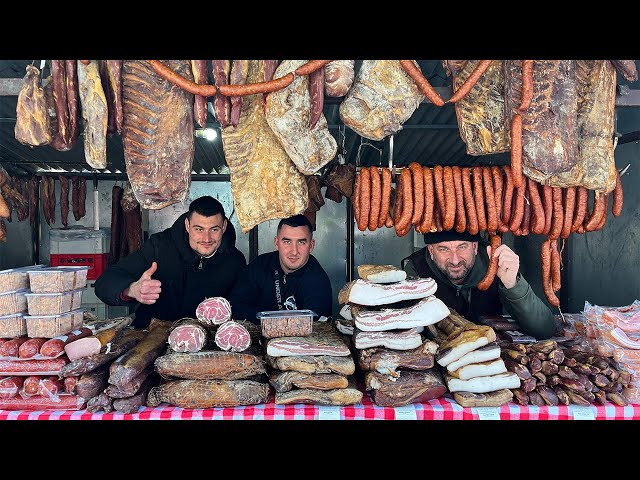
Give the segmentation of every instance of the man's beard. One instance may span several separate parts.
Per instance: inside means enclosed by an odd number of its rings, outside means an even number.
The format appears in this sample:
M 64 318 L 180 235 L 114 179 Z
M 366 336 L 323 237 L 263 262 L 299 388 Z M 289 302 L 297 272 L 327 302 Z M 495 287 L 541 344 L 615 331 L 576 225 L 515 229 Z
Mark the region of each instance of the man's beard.
M 445 269 L 444 272 L 448 279 L 453 283 L 455 283 L 466 278 L 470 270 L 470 268 L 468 265 L 464 264 L 463 266 L 463 270 L 458 274 L 457 273 L 455 277 L 450 274 L 449 269 Z

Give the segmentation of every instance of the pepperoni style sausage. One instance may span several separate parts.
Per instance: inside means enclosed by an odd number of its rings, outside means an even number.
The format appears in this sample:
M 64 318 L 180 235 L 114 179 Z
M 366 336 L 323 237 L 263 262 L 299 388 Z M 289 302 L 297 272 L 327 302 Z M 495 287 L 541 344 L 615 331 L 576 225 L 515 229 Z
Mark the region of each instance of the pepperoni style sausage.
M 462 169 L 458 166 L 452 166 L 452 172 L 454 184 L 455 196 L 455 228 L 456 232 L 461 233 L 465 231 L 467 227 L 466 220 L 466 214 L 464 204 L 464 195 L 462 181 Z
M 420 90 L 433 104 L 439 107 L 445 105 L 444 101 L 424 76 L 418 66 L 414 62 L 413 60 L 400 60 L 400 64 L 409 76 L 413 79 Z
M 40 354 L 45 357 L 55 357 L 64 352 L 64 346 L 78 339 L 93 335 L 92 330 L 86 327 L 82 327 L 65 334 L 49 339 L 44 342 L 40 348 Z
M 473 173 L 473 178 L 474 200 L 476 209 L 476 213 L 478 221 L 479 230 L 487 230 L 487 224 L 485 212 L 485 206 L 482 176 L 482 167 L 473 167 L 472 171 Z
M 541 272 L 543 290 L 548 302 L 555 307 L 559 307 L 560 303 L 552 288 L 551 269 L 551 251 L 550 244 L 551 240 L 547 239 L 542 243 L 541 250 L 541 264 L 542 274 Z
M 571 228 L 571 232 L 577 232 L 582 225 L 587 212 L 588 206 L 588 189 L 583 186 L 578 186 L 576 189 L 576 208 L 574 208 L 574 216 Z
M 398 223 L 402 215 L 403 207 L 403 203 L 402 199 L 405 186 L 403 183 L 403 179 L 401 175 L 396 175 L 396 188 L 394 198 L 393 216 L 392 218 L 394 228 Z
M 501 172 L 500 167 L 494 165 L 491 167 L 491 171 L 493 180 L 493 186 L 495 202 L 497 220 L 498 226 L 498 231 L 502 233 L 508 231 L 508 227 L 504 225 L 501 218 L 502 212 L 503 181 Z
M 560 237 L 564 239 L 568 238 L 571 231 L 574 214 L 576 195 L 576 186 L 571 186 L 564 188 L 564 212 L 563 225 L 561 231 Z
M 352 197 L 353 201 L 353 208 L 354 218 L 356 225 L 360 222 L 360 198 L 361 178 L 360 173 L 356 174 L 354 188 Z
M 522 221 L 520 227 L 520 235 L 525 236 L 529 234 L 532 214 L 531 203 L 529 197 L 529 193 L 528 182 L 525 182 L 524 195 L 524 203 L 523 207 L 524 209 Z
M 542 198 L 543 202 L 543 206 L 545 217 L 545 223 L 543 233 L 544 235 L 548 235 L 550 231 L 551 227 L 553 212 L 553 191 L 551 186 L 547 185 L 542 185 L 543 193 Z
M 381 207 L 381 181 L 379 172 L 377 167 L 371 166 L 369 170 L 370 176 L 371 194 L 369 218 L 368 219 L 368 230 L 373 231 L 377 228 Z
M 534 234 L 542 234 L 545 226 L 545 215 L 538 187 L 538 183 L 531 178 L 527 178 L 529 197 L 531 202 L 532 216 L 532 223 L 531 232 Z
M 443 230 L 451 230 L 454 226 L 456 214 L 456 197 L 452 169 L 449 165 L 443 168 L 443 184 L 444 188 L 445 210 L 443 221 Z
M 605 210 L 605 194 L 600 192 L 594 191 L 594 197 L 593 208 L 591 214 L 584 225 L 584 229 L 588 232 L 596 229 L 600 222 Z
M 605 226 L 606 222 L 606 217 L 607 219 L 609 201 L 610 193 L 606 193 L 604 201 L 605 205 L 603 214 L 600 222 L 594 231 L 600 230 Z
M 370 208 L 371 208 L 371 187 L 370 172 L 367 167 L 362 167 L 360 171 L 361 182 L 360 187 L 360 214 L 358 222 L 358 229 L 361 231 L 365 231 L 368 225 Z
M 23 383 L 22 392 L 27 395 L 37 395 L 40 382 L 46 376 L 40 375 L 32 375 L 25 378 Z
M 621 214 L 623 206 L 623 187 L 621 181 L 620 173 L 616 170 L 616 183 L 615 187 L 613 191 L 613 198 L 612 213 L 614 217 L 618 217 Z
M 299 76 L 308 75 L 321 68 L 324 68 L 324 66 L 333 60 L 311 60 L 297 68 L 294 73 Z
M 563 225 L 563 217 L 564 215 L 562 201 L 562 191 L 561 187 L 553 186 L 552 191 L 553 209 L 552 216 L 551 227 L 548 235 L 550 239 L 557 239 L 560 235 Z
M 0 345 L 0 357 L 18 357 L 19 351 L 19 347 L 30 338 L 23 335 L 23 337 L 16 337 L 12 339 L 7 341 Z
M 444 185 L 444 181 L 443 174 L 444 170 L 441 165 L 437 165 L 433 167 L 433 177 L 435 193 L 436 203 L 436 207 L 440 212 L 442 219 L 445 215 L 445 206 Z
M 522 73 L 521 104 L 519 108 L 520 111 L 523 111 L 529 108 L 532 100 L 533 94 L 533 60 L 522 60 Z
M 47 376 L 39 382 L 37 391 L 37 395 L 45 397 L 56 397 L 60 393 L 64 392 L 64 380 L 60 379 L 56 376 Z
M 511 124 L 511 130 L 510 134 L 511 138 L 511 163 L 512 179 L 515 188 L 521 187 L 524 182 L 522 167 L 522 116 L 518 113 L 514 113 Z
M 498 268 L 498 258 L 495 254 L 496 249 L 501 245 L 501 237 L 497 235 L 491 235 L 491 256 L 490 261 L 487 272 L 483 278 L 480 281 L 477 286 L 478 289 L 483 291 L 488 289 L 494 281 L 495 279 Z
M 507 226 L 507 231 L 511 216 L 513 194 L 514 190 L 512 179 L 511 168 L 510 166 L 504 166 L 503 170 L 505 174 L 505 180 L 504 193 L 502 213 L 502 223 Z
M 522 222 L 524 214 L 525 193 L 526 183 L 525 183 L 520 187 L 515 188 L 514 196 L 513 201 L 512 213 L 509 226 L 510 231 L 515 233 L 520 226 Z
M 39 353 L 41 347 L 47 340 L 47 338 L 30 338 L 19 346 L 18 353 L 18 358 L 29 358 L 33 357 Z
M 409 169 L 411 173 L 413 186 L 413 210 L 411 224 L 414 225 L 419 224 L 423 215 L 425 198 L 424 195 L 424 183 L 422 170 L 422 166 L 416 162 L 411 162 L 409 165 Z
M 558 239 L 550 239 L 551 263 L 551 285 L 554 292 L 557 292 L 561 287 L 560 261 L 560 257 L 558 249 Z
M 480 60 L 478 64 L 474 69 L 469 76 L 450 98 L 446 103 L 455 103 L 459 101 L 466 96 L 469 92 L 492 63 L 492 60 Z
M 411 171 L 407 168 L 403 168 L 401 175 L 403 188 L 402 203 L 402 213 L 400 219 L 395 225 L 396 232 L 398 236 L 402 236 L 406 235 L 411 227 L 411 222 L 413 210 L 413 195 Z
M 7 399 L 15 397 L 20 390 L 23 386 L 24 381 L 25 377 L 19 376 L 10 376 L 0 380 L 0 399 Z
M 199 84 L 187 79 L 181 75 L 175 72 L 169 67 L 163 64 L 158 60 L 149 60 L 149 64 L 157 74 L 166 80 L 187 91 L 195 95 L 200 95 L 206 97 L 215 95 L 217 90 L 216 85 Z
M 471 167 L 462 167 L 462 182 L 465 205 L 465 209 L 467 218 L 467 230 L 470 234 L 474 235 L 478 233 L 479 229 L 477 217 L 471 184 L 471 178 L 470 180 L 471 171 Z
M 422 168 L 424 192 L 424 212 L 420 223 L 419 228 L 423 233 L 429 232 L 434 222 L 434 185 L 432 172 L 430 168 L 426 166 Z
M 491 167 L 485 165 L 482 169 L 483 182 L 484 188 L 487 217 L 487 231 L 494 236 L 498 228 L 498 222 L 497 211 L 495 203 L 495 193 L 493 187 L 493 179 L 491 171 Z
M 384 226 L 386 221 L 389 214 L 390 201 L 391 197 L 392 181 L 392 175 L 390 169 L 382 167 L 381 169 L 382 181 L 381 206 L 377 224 L 378 228 Z
M 442 215 L 439 209 L 436 209 L 434 216 L 434 220 L 435 230 L 433 226 L 432 227 L 430 231 L 432 232 L 436 232 L 435 231 L 439 232 L 443 231 L 442 222 Z

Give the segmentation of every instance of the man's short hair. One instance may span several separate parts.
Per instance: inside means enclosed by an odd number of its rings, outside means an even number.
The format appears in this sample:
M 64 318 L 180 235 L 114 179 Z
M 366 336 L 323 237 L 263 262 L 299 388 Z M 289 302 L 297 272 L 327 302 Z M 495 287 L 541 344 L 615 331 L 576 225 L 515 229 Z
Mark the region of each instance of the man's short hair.
M 191 220 L 193 212 L 195 212 L 205 217 L 210 217 L 221 213 L 224 220 L 225 214 L 224 208 L 218 200 L 208 195 L 206 196 L 202 196 L 192 201 L 189 207 L 187 217 Z
M 479 242 L 486 243 L 479 234 L 473 235 L 466 231 L 460 233 L 454 230 L 448 230 L 446 231 L 436 232 L 432 232 L 424 234 L 424 238 L 425 244 L 433 244 L 442 242 L 453 241 L 464 241 Z
M 278 234 L 283 225 L 294 227 L 307 226 L 311 235 L 313 234 L 313 230 L 312 225 L 308 218 L 302 214 L 298 214 L 287 218 L 281 219 L 278 225 L 277 230 Z

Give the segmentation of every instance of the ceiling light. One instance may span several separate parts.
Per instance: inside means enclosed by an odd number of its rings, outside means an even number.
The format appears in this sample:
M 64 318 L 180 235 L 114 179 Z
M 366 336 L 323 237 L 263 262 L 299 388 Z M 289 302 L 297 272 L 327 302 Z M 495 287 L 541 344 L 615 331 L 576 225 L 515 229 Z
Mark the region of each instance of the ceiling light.
M 217 135 L 217 130 L 213 128 L 205 128 L 201 129 L 196 129 L 195 132 L 195 136 L 198 138 L 204 138 L 208 140 L 209 141 L 213 141 L 217 138 L 218 134 Z

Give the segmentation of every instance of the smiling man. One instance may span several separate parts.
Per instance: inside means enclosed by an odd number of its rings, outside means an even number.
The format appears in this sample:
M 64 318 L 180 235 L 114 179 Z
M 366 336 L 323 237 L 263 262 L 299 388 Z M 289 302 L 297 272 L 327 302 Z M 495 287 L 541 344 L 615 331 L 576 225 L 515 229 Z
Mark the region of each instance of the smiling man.
M 312 254 L 315 244 L 312 235 L 312 225 L 306 217 L 302 214 L 283 219 L 279 223 L 274 241 L 275 251 L 259 255 L 246 267 L 231 294 L 230 299 L 234 319 L 246 319 L 259 324 L 255 314 L 261 311 L 307 309 L 314 311 L 316 315 L 330 317 L 332 313 L 332 289 L 328 275 Z
M 435 296 L 469 320 L 477 322 L 479 316 L 509 313 L 519 324 L 522 331 L 539 339 L 546 339 L 553 335 L 555 327 L 551 310 L 535 293 L 519 271 L 519 256 L 505 244 L 501 244 L 496 250 L 499 265 L 495 280 L 487 290 L 482 291 L 477 288 L 477 284 L 485 275 L 488 269 L 490 251 L 491 247 L 478 235 L 472 235 L 467 232 L 459 233 L 453 230 L 424 234 L 426 246 L 401 260 L 401 265 L 408 275 L 416 277 L 431 277 L 437 282 Z
M 136 308 L 133 326 L 144 327 L 149 324 L 151 317 L 172 321 L 185 317 L 195 317 L 195 311 L 199 303 L 206 298 L 216 296 L 227 297 L 246 264 L 245 255 L 235 247 L 235 230 L 225 215 L 224 209 L 219 201 L 210 196 L 203 196 L 191 202 L 188 211 L 180 216 L 170 228 L 152 235 L 140 248 L 109 267 L 96 279 L 95 294 L 104 302 L 110 305 L 130 305 Z

